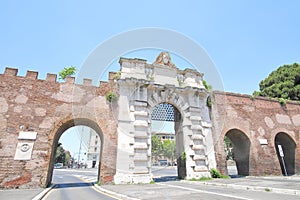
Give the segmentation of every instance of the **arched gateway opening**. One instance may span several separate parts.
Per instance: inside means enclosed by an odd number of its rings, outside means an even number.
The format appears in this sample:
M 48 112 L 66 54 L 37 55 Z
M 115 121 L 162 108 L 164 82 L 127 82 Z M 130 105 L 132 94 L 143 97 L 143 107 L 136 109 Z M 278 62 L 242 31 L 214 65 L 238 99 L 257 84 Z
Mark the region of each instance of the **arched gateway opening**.
M 278 133 L 275 138 L 275 146 L 279 163 L 280 163 L 281 169 L 283 175 L 287 174 L 288 175 L 294 175 L 295 173 L 295 154 L 296 144 L 292 138 L 288 135 L 285 133 L 281 133 Z
M 165 179 L 181 177 L 184 178 L 186 175 L 185 163 L 181 161 L 181 155 L 184 151 L 182 129 L 181 125 L 182 121 L 181 115 L 178 109 L 171 104 L 167 103 L 161 103 L 153 108 L 151 114 L 151 144 L 152 146 L 151 151 L 152 171 L 153 177 L 164 180 Z
M 213 148 L 211 129 L 211 121 L 209 117 L 209 110 L 206 104 L 206 100 L 209 95 L 203 84 L 203 74 L 191 69 L 180 70 L 172 64 L 167 52 L 162 52 L 153 64 L 148 64 L 143 60 L 120 58 L 121 71 L 120 79 L 117 82 L 119 87 L 118 130 L 118 145 L 117 160 L 116 164 L 117 168 L 114 178 L 114 183 L 149 183 L 152 179 L 153 171 L 152 164 L 156 163 L 152 161 L 151 150 L 151 122 L 158 121 L 173 122 L 172 128 L 176 145 L 175 156 L 159 162 L 177 166 L 179 177 L 195 178 L 210 177 L 209 168 L 215 166 L 215 158 L 214 151 L 206 151 Z
M 97 163 L 92 163 L 92 168 L 97 166 L 98 169 L 97 174 L 97 179 L 95 180 L 99 181 L 100 173 L 101 161 L 102 155 L 101 157 L 103 146 L 103 134 L 101 129 L 96 122 L 93 121 L 85 118 L 81 118 L 77 119 L 72 119 L 63 123 L 56 131 L 55 129 L 51 154 L 51 159 L 49 165 L 47 179 L 47 185 L 50 185 L 52 181 L 54 168 L 55 168 L 56 160 L 56 151 L 59 145 L 61 145 L 59 141 L 62 135 L 69 129 L 80 126 L 85 128 L 92 129 L 93 134 L 97 134 L 95 138 L 98 138 L 97 143 L 99 143 L 100 151 Z M 78 169 L 79 168 L 86 168 L 89 163 L 86 162 L 88 161 L 82 162 L 84 161 L 80 159 L 81 153 L 88 153 L 86 152 L 76 152 L 73 159 L 74 159 L 72 166 L 73 167 Z M 99 150 L 95 150 L 95 151 L 99 152 Z M 97 158 L 94 159 L 97 160 Z
M 237 171 L 237 175 L 242 175 L 246 176 L 249 175 L 249 163 L 250 145 L 250 141 L 248 137 L 241 131 L 236 129 L 231 129 L 233 130 L 228 131 L 225 136 L 224 141 L 227 164 L 227 168 L 229 169 L 228 163 L 232 162 L 236 164 Z

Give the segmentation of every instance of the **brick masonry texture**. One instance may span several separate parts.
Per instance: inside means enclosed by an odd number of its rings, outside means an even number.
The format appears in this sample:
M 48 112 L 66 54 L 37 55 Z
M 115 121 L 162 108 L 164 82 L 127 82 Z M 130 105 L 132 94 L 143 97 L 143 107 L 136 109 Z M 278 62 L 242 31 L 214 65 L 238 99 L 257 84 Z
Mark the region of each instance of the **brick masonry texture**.
M 56 75 L 48 74 L 46 80 L 39 80 L 37 72 L 28 71 L 25 77 L 17 76 L 17 69 L 6 68 L 4 74 L 0 74 L 0 188 L 26 188 L 43 187 L 51 183 L 54 160 L 54 151 L 60 136 L 69 128 L 75 125 L 86 125 L 96 130 L 102 139 L 102 155 L 99 180 L 103 183 L 111 182 L 116 172 L 117 138 L 117 118 L 118 108 L 117 103 L 111 103 L 106 100 L 107 91 L 117 91 L 117 87 L 112 78 L 115 74 L 111 73 L 109 82 L 101 82 L 99 86 L 91 86 L 91 80 L 85 79 L 82 86 L 75 84 L 74 78 L 68 77 L 64 83 L 56 82 Z M 275 138 L 278 133 L 285 133 L 296 143 L 295 156 L 295 172 L 300 173 L 300 150 L 299 146 L 300 116 L 300 105 L 293 102 L 287 102 L 286 106 L 282 106 L 277 101 L 258 97 L 252 98 L 247 95 L 243 95 L 216 91 L 211 94 L 212 104 L 210 111 L 213 128 L 214 149 L 216 156 L 217 167 L 221 172 L 226 174 L 226 156 L 224 152 L 224 136 L 231 130 L 238 130 L 250 140 L 249 175 L 281 174 L 281 170 L 276 153 L 275 144 Z M 14 160 L 20 129 L 37 132 L 37 136 L 32 153 L 31 160 Z M 268 144 L 260 144 L 261 139 L 266 140 Z
M 67 129 L 75 125 L 86 125 L 96 130 L 102 139 L 102 155 L 100 175 L 100 181 L 104 183 L 111 181 L 112 177 L 115 173 L 117 145 L 117 125 L 115 115 L 118 106 L 112 104 L 106 100 L 106 93 L 111 90 L 115 90 L 113 81 L 105 82 L 101 82 L 100 87 L 92 86 L 90 80 L 86 79 L 83 85 L 76 85 L 73 77 L 68 77 L 64 83 L 56 82 L 56 75 L 48 74 L 46 80 L 41 80 L 37 79 L 37 72 L 28 71 L 26 77 L 18 77 L 16 69 L 6 68 L 5 73 L 0 75 L 0 187 L 5 188 L 24 188 L 43 187 L 51 183 L 54 158 L 54 150 L 61 134 Z M 14 160 L 20 129 L 37 132 L 37 137 L 34 143 L 31 160 Z
M 288 102 L 285 106 L 280 104 L 277 100 L 272 100 L 268 98 L 256 97 L 254 98 L 248 95 L 244 95 L 222 92 L 214 92 L 212 95 L 212 104 L 211 115 L 213 127 L 213 132 L 214 146 L 216 154 L 217 166 L 222 173 L 226 173 L 226 157 L 224 151 L 224 144 L 223 140 L 225 135 L 231 130 L 237 129 L 247 136 L 250 140 L 249 173 L 249 175 L 281 175 L 281 168 L 277 156 L 275 146 L 275 138 L 278 133 L 284 133 L 290 137 L 296 143 L 295 156 L 295 173 L 300 173 L 300 150 L 299 146 L 300 122 L 300 106 L 298 102 Z M 266 139 L 268 144 L 260 144 L 259 139 Z

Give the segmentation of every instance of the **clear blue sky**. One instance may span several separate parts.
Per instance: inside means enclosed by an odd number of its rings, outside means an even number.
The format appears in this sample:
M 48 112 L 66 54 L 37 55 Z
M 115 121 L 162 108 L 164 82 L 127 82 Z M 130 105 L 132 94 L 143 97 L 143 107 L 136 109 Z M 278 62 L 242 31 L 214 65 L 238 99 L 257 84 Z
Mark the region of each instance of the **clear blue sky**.
M 58 73 L 63 67 L 73 65 L 80 69 L 85 60 L 95 47 L 114 35 L 134 29 L 146 27 L 153 27 L 170 29 L 182 33 L 195 41 L 207 51 L 220 73 L 226 91 L 249 94 L 258 89 L 259 82 L 280 65 L 300 62 L 300 26 L 299 13 L 300 1 L 294 0 L 285 1 L 273 0 L 257 0 L 195 1 L 157 0 L 149 1 L 49 1 L 11 1 L 1 1 L 0 12 L 0 73 L 4 72 L 5 67 L 9 66 L 19 69 L 19 75 L 25 75 L 27 70 L 38 71 L 41 79 L 45 78 L 46 73 Z M 156 58 L 151 55 L 147 58 L 151 63 Z M 129 56 L 139 57 L 133 53 Z
M 58 73 L 63 67 L 73 65 L 79 68 L 92 50 L 98 45 L 114 35 L 133 29 L 147 27 L 156 27 L 165 28 L 177 31 L 193 39 L 206 50 L 215 64 L 221 75 L 226 91 L 249 94 L 258 89 L 258 83 L 272 71 L 281 65 L 300 61 L 300 38 L 299 1 L 260 0 L 242 1 L 238 0 L 216 1 L 103 1 L 52 1 L 46 3 L 42 1 L 2 1 L 0 9 L 0 69 L 1 74 L 6 66 L 19 68 L 20 75 L 24 75 L 27 70 L 39 71 L 39 77 L 44 78 L 47 72 Z M 150 62 L 156 58 L 149 58 Z
M 86 126 L 76 126 L 70 128 L 63 133 L 59 140 L 59 141 L 62 145 L 62 147 L 66 150 L 68 150 L 75 159 L 76 161 L 80 156 L 80 161 L 88 159 L 86 154 L 88 150 L 88 145 L 90 134 L 90 128 Z

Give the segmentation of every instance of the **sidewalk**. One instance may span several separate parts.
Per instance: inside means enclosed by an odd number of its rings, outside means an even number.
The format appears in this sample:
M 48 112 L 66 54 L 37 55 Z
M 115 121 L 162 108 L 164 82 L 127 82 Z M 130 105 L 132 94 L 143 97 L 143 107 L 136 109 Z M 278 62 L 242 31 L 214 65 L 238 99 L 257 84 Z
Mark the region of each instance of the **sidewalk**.
M 187 183 L 195 185 L 199 185 L 199 189 L 203 185 L 209 185 L 219 187 L 239 189 L 247 190 L 260 191 L 266 191 L 275 193 L 297 195 L 295 196 L 300 196 L 300 176 L 294 175 L 296 176 L 284 177 L 277 176 L 255 177 L 249 177 L 226 179 L 215 179 L 207 181 L 191 181 L 183 180 L 179 182 L 183 183 Z M 147 193 L 154 197 L 158 195 L 158 197 L 160 192 L 164 193 L 163 188 L 161 184 L 157 183 L 157 184 L 116 185 L 107 185 L 99 186 L 95 185 L 96 188 L 104 192 L 121 199 L 134 200 L 138 197 Z M 39 189 L 26 189 L 4 190 L 0 190 L 0 199 L 15 200 L 30 200 L 34 199 L 36 200 L 40 199 L 41 195 L 46 192 L 52 188 L 45 189 L 41 188 Z M 164 182 L 167 184 L 169 182 Z
M 228 188 L 257 191 L 269 192 L 273 193 L 295 195 L 295 197 L 300 197 L 300 176 L 283 177 L 275 176 L 269 176 L 267 177 L 249 177 L 226 179 L 215 179 L 207 181 L 191 181 L 183 180 L 179 182 L 184 183 L 184 182 L 195 185 L 199 185 L 199 189 L 202 185 L 207 185 L 219 187 Z M 140 197 L 150 196 L 154 198 L 153 199 L 168 191 L 162 187 L 164 184 L 168 184 L 168 182 L 163 183 L 152 184 L 138 185 L 140 184 L 132 185 L 104 185 L 100 187 L 95 185 L 96 188 L 104 192 L 121 199 L 132 200 L 136 200 Z
M 271 192 L 278 193 L 287 194 L 300 195 L 300 176 L 296 175 L 287 177 L 279 176 L 274 176 L 256 177 L 252 177 L 252 176 L 240 178 L 222 179 L 216 179 L 209 181 L 203 182 L 203 184 L 219 186 L 223 186 L 225 187 L 239 189 L 252 190 L 265 191 L 267 190 Z M 191 181 L 188 182 L 191 183 Z
M 40 189 L 16 189 L 4 190 L 0 190 L 0 199 L 11 200 L 31 200 L 39 194 L 45 189 L 42 188 L 38 188 Z
M 0 191 L 0 199 L 11 200 L 21 200 L 19 199 L 26 200 L 39 200 L 56 185 L 51 185 L 51 186 L 45 189 L 44 188 L 30 189 L 11 189 L 5 190 L 7 189 L 1 190 Z

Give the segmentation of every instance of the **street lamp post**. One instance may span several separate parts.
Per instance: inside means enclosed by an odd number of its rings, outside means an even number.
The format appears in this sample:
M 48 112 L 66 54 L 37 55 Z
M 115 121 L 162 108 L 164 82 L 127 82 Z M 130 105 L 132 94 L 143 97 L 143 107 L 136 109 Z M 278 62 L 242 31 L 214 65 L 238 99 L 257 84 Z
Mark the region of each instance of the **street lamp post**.
M 82 135 L 83 135 L 81 131 L 81 135 L 80 135 L 80 145 L 79 145 L 79 153 L 78 153 L 78 168 L 80 167 L 80 154 L 81 154 L 81 146 L 82 146 Z M 83 129 L 83 128 L 82 128 Z M 83 130 L 82 131 L 83 131 Z
M 83 159 L 82 160 L 83 163 L 84 159 L 85 158 L 81 158 L 81 155 L 82 154 L 87 155 L 85 154 L 87 153 L 83 152 L 78 153 L 80 152 L 77 152 L 73 154 L 73 158 L 75 162 L 76 160 L 77 164 L 77 168 L 79 168 L 80 164 L 80 159 Z M 74 158 L 77 156 L 77 159 Z

